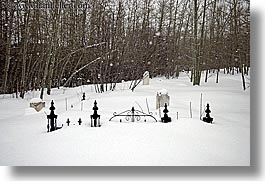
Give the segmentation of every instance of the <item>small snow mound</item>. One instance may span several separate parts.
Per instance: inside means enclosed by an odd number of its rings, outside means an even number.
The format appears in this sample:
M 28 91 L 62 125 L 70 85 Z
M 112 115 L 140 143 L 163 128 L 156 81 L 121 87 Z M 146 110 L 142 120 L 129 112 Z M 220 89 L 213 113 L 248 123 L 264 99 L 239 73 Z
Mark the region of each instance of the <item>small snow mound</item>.
M 30 115 L 38 113 L 35 109 L 30 107 L 31 108 L 25 108 L 25 115 Z
M 39 103 L 43 101 L 39 98 L 32 98 L 30 101 L 30 103 Z
M 161 35 L 160 32 L 155 33 L 156 36 L 160 36 Z
M 158 91 L 158 94 L 165 95 L 169 94 L 167 93 L 169 92 L 165 89 L 160 89 L 162 90 Z

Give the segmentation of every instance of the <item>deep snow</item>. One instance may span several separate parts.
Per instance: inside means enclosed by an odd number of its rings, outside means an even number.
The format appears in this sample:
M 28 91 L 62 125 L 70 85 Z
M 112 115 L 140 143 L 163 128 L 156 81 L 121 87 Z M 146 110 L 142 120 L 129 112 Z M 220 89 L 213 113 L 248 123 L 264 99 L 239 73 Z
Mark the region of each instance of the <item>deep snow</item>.
M 150 85 L 139 85 L 134 92 L 127 89 L 130 82 L 119 83 L 117 90 L 98 94 L 94 92 L 94 88 L 90 85 L 73 88 L 62 89 L 53 89 L 51 96 L 45 95 L 46 108 L 37 113 L 33 108 L 29 108 L 30 99 L 39 97 L 39 92 L 28 92 L 24 100 L 14 98 L 10 95 L 0 95 L 0 165 L 77 165 L 126 165 L 135 166 L 139 165 L 148 166 L 172 166 L 246 166 L 250 165 L 250 90 L 242 91 L 241 75 L 228 75 L 220 74 L 220 81 L 217 85 L 213 75 L 206 84 L 202 82 L 201 86 L 192 86 L 186 74 L 181 73 L 179 79 L 154 78 L 150 80 Z M 159 114 L 155 107 L 156 93 L 162 89 L 166 89 L 170 97 L 169 115 L 174 122 L 165 124 L 158 122 L 146 121 L 148 122 L 121 123 L 117 120 L 109 121 L 115 111 L 119 113 L 129 109 L 133 106 L 137 109 L 147 112 L 146 97 L 151 111 L 159 120 Z M 56 108 L 55 112 L 58 116 L 58 125 L 65 124 L 62 129 L 47 134 L 47 123 L 46 114 L 49 114 L 50 100 L 54 100 Z M 210 103 L 211 115 L 214 119 L 214 124 L 208 124 L 199 120 L 199 109 L 201 92 L 203 96 L 203 105 Z M 93 104 L 97 99 L 102 125 L 99 129 L 89 127 Z M 190 118 L 189 102 L 192 102 L 192 112 L 193 118 Z M 81 103 L 82 92 L 86 92 L 86 100 Z M 65 122 L 68 117 L 71 122 L 71 126 L 67 127 Z M 79 127 L 77 120 L 82 117 L 83 124 Z M 66 109 L 66 98 L 67 100 L 67 112 Z

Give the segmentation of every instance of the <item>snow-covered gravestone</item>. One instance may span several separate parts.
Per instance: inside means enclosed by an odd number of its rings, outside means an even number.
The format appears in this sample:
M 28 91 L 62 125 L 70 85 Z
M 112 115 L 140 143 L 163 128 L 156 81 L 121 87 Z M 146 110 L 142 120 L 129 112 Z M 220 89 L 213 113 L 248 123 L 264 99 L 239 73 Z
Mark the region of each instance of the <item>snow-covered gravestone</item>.
M 124 90 L 125 88 L 125 81 L 123 80 L 121 81 L 122 85 L 122 88 L 120 89 Z
M 156 99 L 156 109 L 158 109 L 160 107 L 166 106 L 165 105 L 166 102 L 167 106 L 171 105 L 169 104 L 170 102 L 170 98 L 166 89 L 161 89 L 161 90 L 157 92 Z
M 143 75 L 143 85 L 149 85 L 149 81 L 150 77 L 149 76 L 149 72 L 147 71 L 145 71 Z
M 45 102 L 43 101 L 39 98 L 34 98 L 30 100 L 30 107 L 34 108 L 35 110 L 39 112 L 41 109 L 45 107 Z

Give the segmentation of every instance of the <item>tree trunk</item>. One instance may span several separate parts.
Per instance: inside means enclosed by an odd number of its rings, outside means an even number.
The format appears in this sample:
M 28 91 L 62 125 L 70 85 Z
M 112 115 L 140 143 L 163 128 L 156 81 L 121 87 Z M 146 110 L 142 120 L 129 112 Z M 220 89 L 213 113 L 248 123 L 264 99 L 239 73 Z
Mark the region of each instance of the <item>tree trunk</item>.
M 193 35 L 194 41 L 194 46 L 193 44 L 194 50 L 194 57 L 193 72 L 193 85 L 200 85 L 200 71 L 199 60 L 198 41 L 197 33 L 198 29 L 198 7 L 197 0 L 194 0 L 194 22 L 193 27 L 194 37 Z
M 8 13 L 7 8 L 5 12 L 6 20 L 6 24 L 4 24 L 8 26 L 5 26 L 6 30 L 6 51 L 5 61 L 4 74 L 4 80 L 2 89 L 4 94 L 6 93 L 6 89 L 8 80 L 8 74 L 10 66 L 10 62 L 11 56 L 10 57 L 11 43 L 12 30 L 13 24 L 13 20 L 14 12 L 13 8 L 11 8 L 10 12 L 10 16 L 8 19 Z M 12 3 L 13 5 L 13 0 Z

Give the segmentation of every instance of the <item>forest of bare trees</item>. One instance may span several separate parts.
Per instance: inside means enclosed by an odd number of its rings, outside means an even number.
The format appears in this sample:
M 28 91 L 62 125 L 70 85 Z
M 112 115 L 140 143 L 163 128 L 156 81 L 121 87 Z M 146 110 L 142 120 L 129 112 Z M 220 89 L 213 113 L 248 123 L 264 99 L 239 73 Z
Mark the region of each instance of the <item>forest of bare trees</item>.
M 13 93 L 23 98 L 26 92 L 34 89 L 41 90 L 43 99 L 44 91 L 51 95 L 51 88 L 63 86 L 75 86 L 83 84 L 94 84 L 97 92 L 114 90 L 117 82 L 132 80 L 135 85 L 145 71 L 149 71 L 152 77 L 162 75 L 168 78 L 175 77 L 182 71 L 191 71 L 190 78 L 193 85 L 199 85 L 201 81 L 207 82 L 209 71 L 215 71 L 218 83 L 218 75 L 221 69 L 228 74 L 242 73 L 243 90 L 245 88 L 245 75 L 249 74 L 250 60 L 250 0 L 86 0 L 67 0 L 62 2 L 74 4 L 85 4 L 86 6 L 63 8 L 59 6 L 61 0 L 2 0 L 0 6 L 1 11 L 0 28 L 0 93 Z M 32 7 L 33 3 L 53 3 L 55 7 Z

